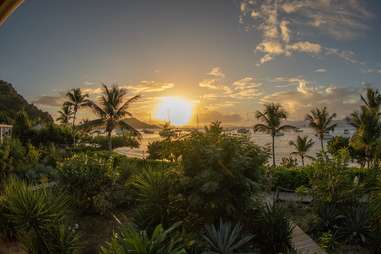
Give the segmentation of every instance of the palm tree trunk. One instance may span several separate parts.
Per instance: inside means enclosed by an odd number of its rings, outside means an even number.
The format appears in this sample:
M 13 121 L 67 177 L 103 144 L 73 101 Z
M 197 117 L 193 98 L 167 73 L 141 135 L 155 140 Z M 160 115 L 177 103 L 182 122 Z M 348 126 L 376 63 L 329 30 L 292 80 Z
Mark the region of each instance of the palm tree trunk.
M 324 154 L 324 141 L 323 143 L 324 136 L 320 135 L 321 150 Z
M 272 135 L 272 154 L 273 164 L 274 168 L 276 166 L 275 157 L 275 135 Z
M 305 156 L 301 155 L 302 166 L 304 167 L 305 166 L 304 161 L 304 157 Z
M 76 136 L 75 129 L 75 125 L 77 110 L 74 110 L 73 118 L 72 127 L 73 142 L 74 148 L 76 145 Z
M 111 132 L 113 131 L 108 131 L 108 136 L 107 134 L 108 140 L 108 148 L 111 153 L 112 150 L 112 141 Z

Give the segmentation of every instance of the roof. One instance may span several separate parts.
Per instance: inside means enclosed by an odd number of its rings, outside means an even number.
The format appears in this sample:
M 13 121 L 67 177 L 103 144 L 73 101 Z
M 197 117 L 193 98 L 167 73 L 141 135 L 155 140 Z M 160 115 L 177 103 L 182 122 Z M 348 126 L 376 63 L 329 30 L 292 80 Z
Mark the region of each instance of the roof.
M 4 23 L 9 16 L 15 11 L 18 6 L 22 4 L 24 0 L 0 0 L 0 26 Z
M 11 128 L 14 126 L 5 124 L 0 124 L 0 128 Z

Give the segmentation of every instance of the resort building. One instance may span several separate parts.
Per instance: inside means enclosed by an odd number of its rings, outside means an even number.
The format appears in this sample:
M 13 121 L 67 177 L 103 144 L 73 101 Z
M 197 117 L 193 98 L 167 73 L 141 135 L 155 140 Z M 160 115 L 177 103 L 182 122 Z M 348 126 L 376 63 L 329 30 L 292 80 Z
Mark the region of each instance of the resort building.
M 11 136 L 12 130 L 12 125 L 0 124 L 0 144 L 4 143 L 3 142 L 5 137 Z

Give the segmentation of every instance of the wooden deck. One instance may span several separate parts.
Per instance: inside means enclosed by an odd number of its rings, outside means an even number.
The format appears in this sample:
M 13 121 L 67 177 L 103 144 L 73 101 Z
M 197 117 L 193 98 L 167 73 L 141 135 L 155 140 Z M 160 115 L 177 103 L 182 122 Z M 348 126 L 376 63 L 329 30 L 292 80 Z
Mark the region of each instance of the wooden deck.
M 299 226 L 295 225 L 292 235 L 292 241 L 295 249 L 298 254 L 326 254 L 326 252 L 322 249 L 321 249 L 319 245 L 308 236 Z

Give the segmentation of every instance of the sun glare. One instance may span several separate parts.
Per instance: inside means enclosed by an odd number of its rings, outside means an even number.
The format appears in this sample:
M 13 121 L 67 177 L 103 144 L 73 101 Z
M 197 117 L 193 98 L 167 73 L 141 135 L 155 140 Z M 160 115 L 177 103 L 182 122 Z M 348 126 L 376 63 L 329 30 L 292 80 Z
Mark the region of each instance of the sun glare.
M 161 97 L 159 101 L 156 106 L 154 116 L 157 120 L 168 121 L 172 124 L 177 125 L 184 125 L 189 123 L 192 117 L 193 109 L 193 102 L 182 97 L 172 96 L 166 97 Z

